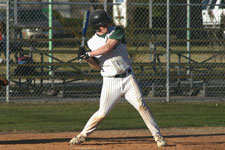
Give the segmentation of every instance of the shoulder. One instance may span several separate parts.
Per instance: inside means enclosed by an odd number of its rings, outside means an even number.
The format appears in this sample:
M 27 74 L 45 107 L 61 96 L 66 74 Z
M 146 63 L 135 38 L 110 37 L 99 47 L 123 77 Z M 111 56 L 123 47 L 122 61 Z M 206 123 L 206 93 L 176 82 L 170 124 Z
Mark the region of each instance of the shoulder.
M 111 35 L 119 35 L 124 34 L 124 29 L 122 27 L 116 26 L 115 27 L 111 27 L 110 32 Z
M 99 36 L 96 34 L 90 38 L 87 42 L 87 44 L 89 48 L 89 49 L 94 50 L 95 50 L 104 45 L 105 43 L 105 39 L 104 38 Z
M 123 28 L 121 27 L 115 26 L 117 27 L 112 27 L 111 30 L 109 38 L 112 39 L 118 40 L 123 43 L 125 44 L 126 43 L 125 40 L 125 33 Z

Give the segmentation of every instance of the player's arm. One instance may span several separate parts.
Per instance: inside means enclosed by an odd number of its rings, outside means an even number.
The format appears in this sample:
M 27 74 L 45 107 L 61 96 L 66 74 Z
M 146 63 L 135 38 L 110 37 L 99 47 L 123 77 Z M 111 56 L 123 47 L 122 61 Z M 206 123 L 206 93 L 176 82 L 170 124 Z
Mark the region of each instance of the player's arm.
M 98 70 L 101 70 L 101 68 L 98 61 L 93 57 L 88 57 L 90 58 L 85 59 L 86 61 L 89 65 L 91 67 Z
M 115 48 L 119 43 L 119 41 L 115 39 L 108 39 L 106 43 L 106 44 L 94 51 L 90 52 L 89 53 L 90 57 L 92 57 L 102 55 L 109 52 Z
M 81 47 L 83 46 L 79 47 L 78 53 L 78 57 L 77 55 L 78 60 L 80 60 L 80 61 L 84 59 L 84 61 L 85 59 L 87 63 L 88 61 L 88 63 L 91 67 L 95 69 L 100 70 L 101 68 L 98 61 L 95 57 L 90 57 L 89 52 L 86 51 L 85 47 Z
M 126 44 L 124 29 L 120 27 L 117 27 L 114 32 L 110 35 L 108 40 L 107 40 L 106 44 L 96 50 L 89 53 L 91 57 L 98 56 L 98 55 L 102 55 L 111 51 L 112 50 L 120 43 Z

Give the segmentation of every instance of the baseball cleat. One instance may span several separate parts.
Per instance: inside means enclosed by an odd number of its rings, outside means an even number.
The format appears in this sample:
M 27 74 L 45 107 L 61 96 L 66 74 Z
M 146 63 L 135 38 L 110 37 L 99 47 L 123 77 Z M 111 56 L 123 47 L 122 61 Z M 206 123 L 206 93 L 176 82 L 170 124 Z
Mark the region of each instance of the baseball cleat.
M 85 137 L 81 135 L 79 135 L 75 137 L 70 140 L 69 144 L 70 146 L 73 145 L 77 145 L 83 143 L 85 141 Z
M 166 142 L 161 135 L 157 135 L 153 137 L 155 138 L 153 139 L 157 142 L 157 146 L 160 147 L 166 146 L 168 144 Z

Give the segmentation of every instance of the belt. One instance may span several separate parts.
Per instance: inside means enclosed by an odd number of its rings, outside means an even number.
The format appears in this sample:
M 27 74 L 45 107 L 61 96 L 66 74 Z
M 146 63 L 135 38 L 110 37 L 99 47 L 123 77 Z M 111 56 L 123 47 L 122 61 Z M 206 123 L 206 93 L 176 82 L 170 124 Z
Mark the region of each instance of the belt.
M 122 78 L 128 76 L 132 71 L 129 67 L 124 73 L 113 76 L 116 78 Z

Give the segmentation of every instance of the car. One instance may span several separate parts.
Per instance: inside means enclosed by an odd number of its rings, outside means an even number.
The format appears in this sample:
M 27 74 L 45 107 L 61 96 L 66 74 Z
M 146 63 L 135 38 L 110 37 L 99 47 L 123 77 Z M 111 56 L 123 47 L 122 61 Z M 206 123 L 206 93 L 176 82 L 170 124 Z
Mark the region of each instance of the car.
M 221 24 L 222 26 L 224 22 L 222 20 L 224 19 L 225 15 L 225 1 L 223 0 L 203 0 L 202 3 L 202 16 L 203 26 L 207 27 L 216 28 L 221 27 Z
M 215 45 L 215 42 L 218 40 L 217 44 L 223 46 L 224 46 L 224 42 L 220 40 L 223 39 L 225 39 L 225 29 L 224 31 L 225 23 L 225 0 L 202 0 L 201 5 L 202 3 L 202 24 L 205 29 L 208 29 L 203 33 L 211 39 L 213 39 L 217 40 L 213 42 Z M 212 44 L 213 43 L 212 42 L 208 42 L 208 44 Z M 206 42 L 205 44 L 207 44 Z
M 10 22 L 13 26 L 16 31 L 14 32 L 21 34 L 20 37 L 22 37 L 22 39 L 31 39 L 44 38 L 48 38 L 49 36 L 49 23 L 48 14 L 43 11 L 43 9 L 34 9 L 22 8 L 18 8 L 18 10 L 16 14 L 14 16 L 14 11 L 11 11 L 10 16 Z M 52 31 L 53 38 L 57 38 L 64 37 L 65 35 L 65 31 L 64 33 L 63 27 L 58 20 L 56 20 L 53 16 L 52 25 L 53 28 Z M 6 19 L 6 15 L 5 11 L 1 11 L 0 16 L 0 21 L 5 21 Z M 13 37 L 17 37 L 19 36 L 15 36 Z M 17 22 L 15 21 L 16 19 L 17 21 Z M 19 32 L 18 30 L 19 28 Z
M 18 10 L 17 14 L 18 14 L 17 22 L 17 26 L 18 26 L 23 29 L 21 31 L 23 39 L 28 39 L 45 38 L 49 37 L 49 20 L 47 14 L 44 13 L 42 9 L 21 9 L 23 10 Z M 64 36 L 64 32 L 63 27 L 60 23 L 61 22 L 57 21 L 53 16 L 52 25 L 53 29 L 54 28 L 52 31 L 53 38 L 57 38 L 62 37 Z

